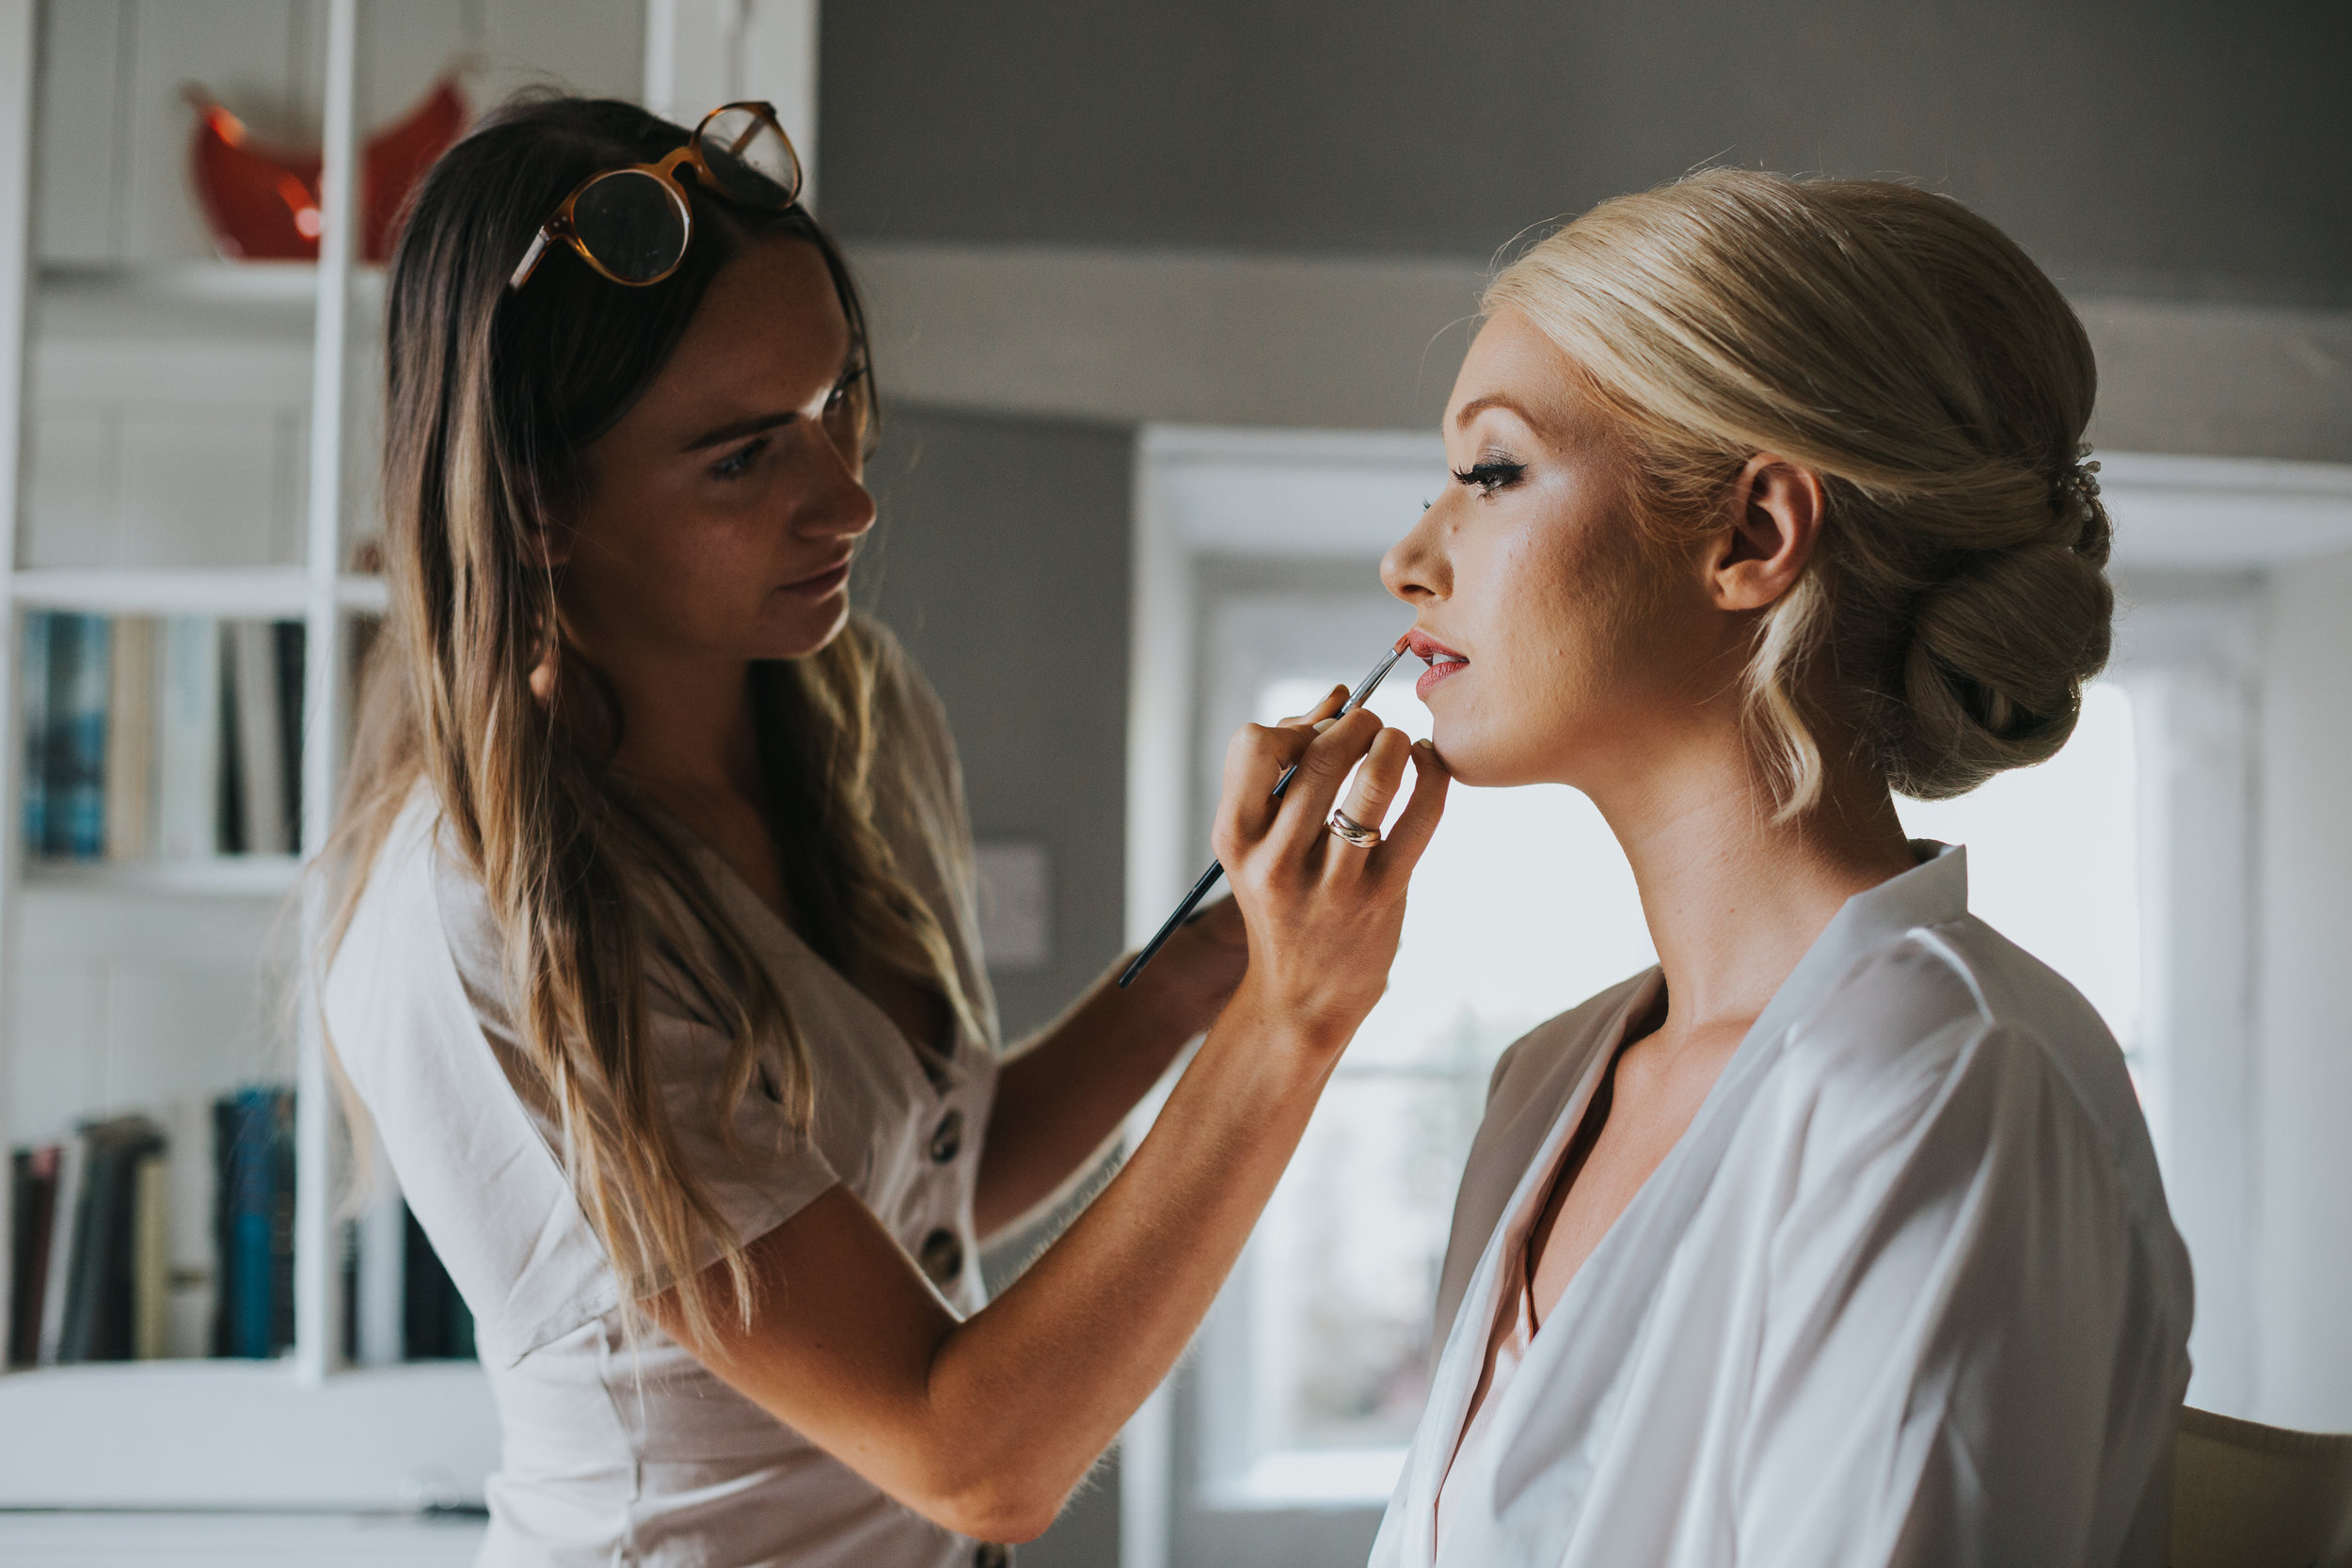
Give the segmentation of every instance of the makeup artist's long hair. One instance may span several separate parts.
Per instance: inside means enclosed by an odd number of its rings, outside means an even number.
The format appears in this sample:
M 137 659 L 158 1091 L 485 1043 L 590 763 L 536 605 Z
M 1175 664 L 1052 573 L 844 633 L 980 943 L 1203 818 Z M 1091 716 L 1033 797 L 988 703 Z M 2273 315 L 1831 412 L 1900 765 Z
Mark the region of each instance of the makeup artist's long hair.
M 650 947 L 683 964 L 733 1038 L 710 1113 L 723 1130 L 764 1067 L 803 1131 L 814 1107 L 806 1055 L 788 1002 L 671 831 L 605 766 L 619 719 L 596 673 L 561 641 L 555 610 L 558 575 L 533 546 L 546 519 L 585 483 L 582 450 L 629 410 L 671 356 L 716 275 L 749 240 L 782 235 L 810 243 L 824 257 L 862 364 L 867 341 L 860 302 L 836 247 L 804 211 L 753 212 L 696 194 L 691 242 L 676 273 L 648 288 L 603 280 L 565 246 L 550 247 L 525 289 L 509 293 L 506 279 L 538 227 L 568 192 L 599 168 L 660 159 L 689 134 L 628 103 L 538 94 L 510 102 L 441 159 L 422 181 L 389 267 L 384 501 L 390 619 L 364 678 L 352 775 L 326 867 L 337 906 L 322 962 L 338 947 L 389 831 L 421 781 L 432 790 L 456 850 L 480 880 L 503 938 L 507 985 L 533 1094 L 560 1119 L 568 1174 L 631 1299 L 689 1278 L 714 1249 L 729 1267 L 732 1315 L 747 1319 L 753 1293 L 740 1248 L 683 1159 L 649 1072 L 644 974 Z M 884 650 L 880 632 L 856 620 L 818 655 L 753 666 L 771 818 L 803 937 L 840 969 L 859 955 L 907 974 L 968 1022 L 973 1015 L 942 925 L 900 874 L 872 818 L 873 695 Z M 532 692 L 532 671 L 551 660 L 569 714 L 585 709 L 596 722 L 575 726 Z M 849 388 L 858 451 L 870 439 L 874 411 L 869 375 Z M 687 1289 L 681 1310 L 703 1327 L 722 1307 Z

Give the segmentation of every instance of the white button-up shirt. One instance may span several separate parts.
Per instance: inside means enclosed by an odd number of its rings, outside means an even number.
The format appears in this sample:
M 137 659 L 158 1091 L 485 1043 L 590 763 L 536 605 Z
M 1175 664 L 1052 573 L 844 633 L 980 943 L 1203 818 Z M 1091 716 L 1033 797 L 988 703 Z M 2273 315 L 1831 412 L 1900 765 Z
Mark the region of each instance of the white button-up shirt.
M 1438 1319 L 1441 1343 L 1430 1400 L 1371 1558 L 1375 1568 L 1669 1568 L 2160 1564 L 2166 1556 L 2172 1429 L 2187 1379 L 2192 1282 L 2121 1051 L 2092 1008 L 2057 974 L 1967 913 L 1964 851 L 1921 843 L 1924 863 L 1849 901 L 1785 982 L 1728 1063 L 1688 1130 L 1570 1281 L 1470 1450 L 1454 1455 L 1495 1325 L 1507 1257 L 1526 1244 L 1561 1157 L 1613 1049 L 1657 994 L 1653 970 L 1537 1028 L 1504 1055 L 1458 1197 Z M 1452 1464 L 1470 1467 L 1449 1489 L 1441 1540 L 1435 1503 Z
M 494 928 L 481 887 L 443 842 L 438 804 L 421 785 L 380 852 L 325 988 L 331 1043 L 374 1120 L 408 1202 L 468 1304 L 503 1428 L 501 1470 L 491 1478 L 485 1566 L 664 1564 L 944 1568 L 994 1556 L 904 1508 L 723 1383 L 675 1342 L 649 1326 L 630 1344 L 621 1331 L 622 1287 L 563 1169 L 561 1122 L 526 1086 Z M 713 851 L 693 853 L 708 884 L 768 966 L 804 1037 L 817 1097 L 810 1137 L 790 1136 L 779 1101 L 756 1084 L 736 1112 L 737 1149 L 731 1153 L 710 1109 L 727 1038 L 659 959 L 648 965 L 651 1070 L 670 1109 L 676 1142 L 733 1231 L 746 1242 L 768 1232 L 838 1181 L 855 1192 L 964 1314 L 983 1304 L 971 1206 L 996 1075 L 994 1040 L 961 1032 L 929 1072 L 888 1016 L 794 935 Z M 877 697 L 877 818 L 903 873 L 944 925 L 986 1030 L 993 1032 L 993 1005 L 978 963 L 969 843 L 955 757 L 937 703 L 896 647 L 887 643 Z M 641 1297 L 672 1282 L 637 1281 Z

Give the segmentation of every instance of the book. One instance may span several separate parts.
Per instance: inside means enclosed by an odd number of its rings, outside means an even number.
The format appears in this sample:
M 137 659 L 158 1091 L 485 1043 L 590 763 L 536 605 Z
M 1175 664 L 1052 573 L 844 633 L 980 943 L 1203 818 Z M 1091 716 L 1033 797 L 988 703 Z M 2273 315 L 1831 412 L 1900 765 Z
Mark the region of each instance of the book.
M 111 635 L 109 698 L 105 715 L 103 836 L 105 857 L 114 861 L 142 861 L 151 855 L 155 823 L 153 795 L 156 689 L 154 621 L 140 616 L 116 619 Z
M 130 1280 L 131 1303 L 130 1358 L 139 1360 L 161 1360 L 168 1354 L 170 1272 L 169 1254 L 170 1202 L 168 1164 L 160 1145 L 136 1160 L 135 1168 Z
M 43 1282 L 36 1356 L 37 1365 L 57 1365 L 66 1319 L 69 1280 L 73 1268 L 86 1154 L 83 1140 L 76 1136 L 59 1146 L 51 1232 L 51 1243 Z
M 78 1136 L 84 1150 L 84 1175 L 73 1221 L 75 1233 L 65 1308 L 56 1358 L 59 1364 L 131 1360 L 135 1344 L 136 1252 L 140 1167 L 159 1159 L 164 1145 L 160 1129 L 145 1117 L 130 1116 L 84 1125 Z
M 37 1256 L 32 1244 L 35 1184 L 31 1170 L 32 1149 L 21 1148 L 12 1151 L 10 1176 L 10 1248 L 8 1336 L 6 1360 L 10 1367 L 24 1364 L 18 1347 L 27 1312 L 27 1287 Z
M 110 622 L 106 617 L 59 612 L 49 615 L 48 690 L 44 756 L 43 852 L 55 857 L 98 858 L 104 850 L 104 766 Z
M 270 622 L 233 622 L 229 628 L 230 699 L 237 808 L 234 839 L 236 848 L 245 853 L 280 855 L 290 852 L 277 649 Z
M 46 784 L 47 772 L 50 616 L 46 611 L 30 611 L 24 616 L 21 644 L 20 691 L 24 752 L 22 791 L 23 840 L 29 853 L 40 853 L 46 842 Z
M 407 1360 L 473 1358 L 476 1354 L 473 1317 L 421 1227 L 403 1204 L 406 1241 L 404 1262 L 404 1354 Z
M 294 1098 L 292 1090 L 258 1086 L 215 1101 L 215 1145 L 218 1166 L 215 1231 L 220 1280 L 215 1338 L 216 1355 L 271 1358 L 293 1340 Z
M 219 1264 L 215 1244 L 217 1164 L 213 1102 L 210 1095 L 190 1095 L 174 1099 L 164 1108 L 170 1211 L 167 1225 L 169 1258 L 167 1351 L 173 1357 L 200 1357 L 211 1354 L 217 1302 Z
M 303 742 L 307 627 L 299 621 L 278 621 L 271 626 L 279 712 L 278 735 L 289 850 L 299 853 L 301 849 L 303 808 Z
M 10 1310 L 7 1363 L 12 1367 L 28 1367 L 38 1363 L 41 1315 L 55 1208 L 59 1151 L 55 1145 L 16 1150 L 12 1158 Z
M 351 1309 L 347 1347 L 353 1361 L 365 1366 L 397 1364 L 405 1354 L 405 1300 L 406 1205 L 391 1184 L 388 1164 L 379 1148 L 377 1153 L 382 1187 L 355 1219 L 350 1286 L 346 1298 Z
M 199 617 L 170 617 L 160 624 L 155 747 L 156 855 L 170 860 L 204 859 L 219 853 L 222 789 L 222 639 L 217 623 Z

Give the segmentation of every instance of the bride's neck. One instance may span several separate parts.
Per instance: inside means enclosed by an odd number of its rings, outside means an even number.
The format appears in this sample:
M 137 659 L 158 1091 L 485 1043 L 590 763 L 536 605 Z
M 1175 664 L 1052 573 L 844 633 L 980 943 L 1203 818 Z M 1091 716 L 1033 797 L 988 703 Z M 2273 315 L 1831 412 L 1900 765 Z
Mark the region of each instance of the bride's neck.
M 1883 779 L 1850 747 L 1824 745 L 1824 785 L 1816 806 L 1778 823 L 1771 789 L 1733 729 L 1692 737 L 1593 795 L 1629 859 L 1679 1027 L 1744 1022 L 1757 1014 L 1848 898 L 1910 868 L 1914 862 Z

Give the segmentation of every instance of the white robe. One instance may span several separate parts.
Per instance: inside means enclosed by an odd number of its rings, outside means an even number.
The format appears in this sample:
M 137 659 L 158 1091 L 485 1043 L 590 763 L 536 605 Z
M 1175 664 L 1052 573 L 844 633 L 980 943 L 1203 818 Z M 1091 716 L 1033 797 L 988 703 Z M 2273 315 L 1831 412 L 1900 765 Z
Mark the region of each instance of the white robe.
M 1505 1248 L 1521 1247 L 1611 1049 L 1660 982 L 1653 970 L 1537 1028 L 1504 1055 L 1458 1197 L 1437 1323 L 1443 1341 L 1427 1406 L 1372 1555 L 1373 1568 L 1629 1568 L 2160 1564 L 2166 1555 L 2172 1428 L 2188 1376 L 2191 1277 L 2121 1052 L 2092 1008 L 2058 976 L 1967 913 L 1964 852 L 1921 843 L 1924 863 L 1849 901 L 1791 974 L 1734 1054 L 1687 1131 L 1570 1282 L 1498 1403 L 1486 1441 L 1448 1500 L 1444 1541 L 1436 1540 L 1435 1505 L 1485 1362 Z

